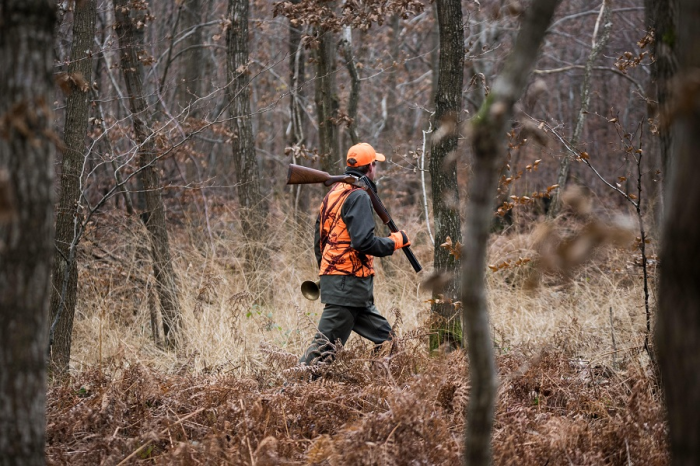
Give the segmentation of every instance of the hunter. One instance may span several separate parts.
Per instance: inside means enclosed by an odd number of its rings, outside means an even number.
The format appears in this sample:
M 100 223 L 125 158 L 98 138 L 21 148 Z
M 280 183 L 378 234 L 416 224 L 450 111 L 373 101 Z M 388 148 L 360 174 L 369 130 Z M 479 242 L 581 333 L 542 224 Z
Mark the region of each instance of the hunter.
M 352 330 L 378 345 L 392 338 L 391 326 L 374 305 L 373 282 L 375 273 L 373 265 L 374 258 L 392 255 L 397 250 L 411 245 L 405 231 L 398 231 L 387 237 L 375 237 L 375 222 L 370 197 L 362 188 L 343 182 L 334 185 L 321 204 L 315 227 L 315 255 L 319 266 L 321 302 L 325 304 L 318 326 L 318 331 L 309 348 L 300 359 L 300 363 L 310 365 L 315 363 L 332 361 L 336 342 L 346 343 Z M 346 173 L 362 178 L 367 185 L 376 191 L 377 162 L 385 162 L 385 155 L 376 152 L 370 144 L 360 143 L 348 149 Z

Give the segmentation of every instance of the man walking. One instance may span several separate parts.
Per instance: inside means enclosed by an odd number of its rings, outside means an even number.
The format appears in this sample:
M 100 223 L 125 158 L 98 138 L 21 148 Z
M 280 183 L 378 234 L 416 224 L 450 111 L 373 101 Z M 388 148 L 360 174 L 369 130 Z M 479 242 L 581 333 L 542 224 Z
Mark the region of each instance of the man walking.
M 388 237 L 375 237 L 375 224 L 370 197 L 362 188 L 346 183 L 337 183 L 326 195 L 320 207 L 315 229 L 315 255 L 319 266 L 321 301 L 325 306 L 318 327 L 318 331 L 310 347 L 299 361 L 307 365 L 333 360 L 335 341 L 345 344 L 352 330 L 378 345 L 391 338 L 391 328 L 388 322 L 377 310 L 374 304 L 373 287 L 374 272 L 373 258 L 392 255 L 395 250 L 411 245 L 407 235 L 403 230 L 393 233 Z M 356 176 L 372 189 L 377 190 L 374 182 L 377 172 L 377 162 L 385 161 L 384 155 L 377 153 L 373 147 L 365 142 L 351 147 L 348 152 L 346 173 Z

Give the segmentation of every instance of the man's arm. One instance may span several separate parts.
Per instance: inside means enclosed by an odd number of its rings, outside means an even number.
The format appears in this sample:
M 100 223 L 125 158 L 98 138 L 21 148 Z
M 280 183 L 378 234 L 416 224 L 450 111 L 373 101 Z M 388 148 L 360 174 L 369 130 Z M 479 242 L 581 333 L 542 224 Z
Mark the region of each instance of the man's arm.
M 350 194 L 344 203 L 341 211 L 341 215 L 343 220 L 347 226 L 349 235 L 351 240 L 351 246 L 359 252 L 377 257 L 382 257 L 392 255 L 395 249 L 395 241 L 387 237 L 381 237 L 375 236 L 375 223 L 371 201 L 368 194 L 362 190 L 356 190 Z

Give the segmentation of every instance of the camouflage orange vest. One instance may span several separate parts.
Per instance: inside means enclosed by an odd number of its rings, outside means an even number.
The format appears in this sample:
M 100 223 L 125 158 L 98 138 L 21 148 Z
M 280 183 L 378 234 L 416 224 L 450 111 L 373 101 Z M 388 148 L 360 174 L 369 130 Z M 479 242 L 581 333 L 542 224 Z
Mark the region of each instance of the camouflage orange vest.
M 344 183 L 337 183 L 325 197 L 320 208 L 320 245 L 322 253 L 322 258 L 319 275 L 353 275 L 359 277 L 366 277 L 374 275 L 373 257 L 362 254 L 351 247 L 351 240 L 345 223 L 341 217 L 341 209 L 348 196 L 354 191 L 361 188 Z

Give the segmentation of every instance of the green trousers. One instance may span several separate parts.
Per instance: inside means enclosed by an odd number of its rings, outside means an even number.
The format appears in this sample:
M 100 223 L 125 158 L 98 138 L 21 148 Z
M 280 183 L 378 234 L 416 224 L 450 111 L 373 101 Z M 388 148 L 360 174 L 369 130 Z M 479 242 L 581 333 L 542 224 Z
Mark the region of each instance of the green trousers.
M 300 359 L 300 363 L 309 365 L 319 362 L 329 362 L 333 360 L 335 351 L 335 343 L 339 340 L 344 345 L 353 331 L 376 344 L 380 344 L 391 339 L 391 327 L 387 320 L 381 315 L 373 304 L 368 307 L 351 307 L 332 304 L 326 304 L 318 325 L 318 332 L 315 336 L 310 346 Z

